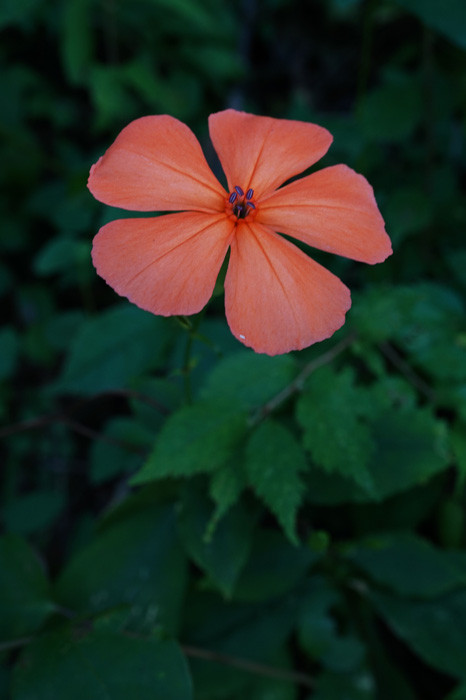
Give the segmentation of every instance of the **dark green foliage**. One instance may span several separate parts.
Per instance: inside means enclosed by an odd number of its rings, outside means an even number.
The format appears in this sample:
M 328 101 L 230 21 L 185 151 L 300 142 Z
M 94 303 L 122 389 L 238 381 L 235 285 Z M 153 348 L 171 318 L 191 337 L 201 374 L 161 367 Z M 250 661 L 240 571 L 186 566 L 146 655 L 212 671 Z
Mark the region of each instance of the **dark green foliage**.
M 466 18 L 464 0 L 316 0 L 310 4 L 296 0 L 65 0 L 0 1 L 0 300 L 3 313 L 0 334 L 0 700 L 16 700 L 153 700 L 466 700 L 466 259 L 465 232 Z M 306 249 L 351 288 L 353 304 L 344 327 L 335 337 L 296 354 L 274 357 L 253 354 L 233 338 L 223 315 L 223 270 L 206 311 L 197 318 L 159 319 L 120 299 L 96 274 L 91 261 L 92 237 L 102 225 L 122 214 L 95 201 L 85 188 L 89 169 L 128 121 L 146 114 L 170 114 L 186 122 L 198 135 L 215 172 L 223 178 L 207 138 L 207 115 L 230 106 L 251 112 L 318 123 L 330 129 L 335 140 L 322 166 L 345 163 L 370 179 L 395 250 L 383 265 L 368 266 Z

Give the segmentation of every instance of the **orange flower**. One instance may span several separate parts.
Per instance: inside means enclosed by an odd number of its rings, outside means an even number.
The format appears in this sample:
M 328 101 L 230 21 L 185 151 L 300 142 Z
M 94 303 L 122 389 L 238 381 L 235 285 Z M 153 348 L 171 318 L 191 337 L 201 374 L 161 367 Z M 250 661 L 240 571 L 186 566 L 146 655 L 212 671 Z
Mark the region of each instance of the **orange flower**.
M 343 165 L 329 167 L 280 187 L 286 181 L 302 172 L 325 155 L 333 139 L 327 130 L 314 124 L 252 115 L 230 109 L 209 116 L 210 134 L 228 182 L 228 193 L 211 172 L 197 139 L 186 125 L 167 115 L 142 117 L 126 126 L 109 149 L 91 169 L 88 186 L 95 198 L 109 205 L 137 211 L 177 211 L 159 217 L 115 220 L 102 227 L 93 241 L 93 261 L 97 271 L 116 292 L 142 308 L 158 315 L 189 315 L 200 311 L 210 298 L 224 258 L 231 249 L 225 284 L 226 315 L 231 330 L 238 340 L 258 352 L 274 355 L 300 349 L 331 336 L 342 324 L 351 303 L 349 290 L 340 280 L 275 231 L 317 248 L 371 264 L 383 261 L 392 251 L 372 190 L 365 178 Z

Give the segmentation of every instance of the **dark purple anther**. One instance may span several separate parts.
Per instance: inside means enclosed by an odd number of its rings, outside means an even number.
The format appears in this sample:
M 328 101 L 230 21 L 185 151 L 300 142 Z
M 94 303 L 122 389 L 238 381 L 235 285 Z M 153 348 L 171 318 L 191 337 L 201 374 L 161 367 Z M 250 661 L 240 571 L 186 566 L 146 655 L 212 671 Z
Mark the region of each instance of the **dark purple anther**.
M 232 204 L 236 201 L 237 197 L 237 193 L 233 191 L 229 197 L 229 203 Z
M 248 208 L 254 209 L 256 208 L 254 204 L 252 202 L 248 202 L 247 207 L 248 205 Z
M 237 186 L 234 187 L 236 188 L 234 188 L 239 196 L 243 196 L 244 194 L 244 192 L 241 187 Z
M 246 194 L 246 199 L 249 200 L 253 197 L 254 192 L 252 188 L 249 188 Z

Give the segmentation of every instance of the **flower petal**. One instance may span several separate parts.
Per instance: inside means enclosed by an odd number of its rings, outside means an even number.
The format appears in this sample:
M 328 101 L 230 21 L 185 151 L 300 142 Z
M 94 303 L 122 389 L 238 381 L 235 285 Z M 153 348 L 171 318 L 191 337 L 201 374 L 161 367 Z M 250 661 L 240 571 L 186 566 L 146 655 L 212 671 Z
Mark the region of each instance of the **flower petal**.
M 329 167 L 293 182 L 278 190 L 261 202 L 258 208 L 256 220 L 280 232 L 298 239 L 311 246 L 359 261 L 372 264 L 382 262 L 392 253 L 390 240 L 385 231 L 383 219 L 378 209 L 372 188 L 364 177 L 344 165 Z
M 189 128 L 177 119 L 167 115 L 143 117 L 132 122 L 122 130 L 112 145 L 91 169 L 88 186 L 92 194 L 99 200 L 112 206 L 141 211 L 168 211 L 190 209 L 201 211 L 220 211 L 224 209 L 225 192 L 207 164 L 199 143 Z
M 233 230 L 233 224 L 224 216 L 193 212 L 164 215 L 156 218 L 138 218 L 113 221 L 101 228 L 94 240 L 92 253 L 93 261 L 98 273 L 118 294 L 125 296 L 139 307 L 158 315 L 194 314 L 201 310 L 210 298 L 221 266 L 226 254 Z
M 229 109 L 225 111 L 213 114 L 209 118 L 209 128 L 211 137 L 228 181 L 228 186 L 230 191 L 238 184 L 245 192 L 253 187 L 256 199 L 262 195 L 273 190 L 288 179 L 302 172 L 321 158 L 327 151 L 332 141 L 332 136 L 327 130 L 317 125 L 298 121 L 278 119 L 244 113 Z
M 351 305 L 349 290 L 339 279 L 315 262 L 290 242 L 255 222 L 251 226 L 244 222 L 237 227 L 237 234 L 232 241 L 230 261 L 225 282 L 225 299 L 227 320 L 234 335 L 243 343 L 258 352 L 274 355 L 300 349 L 329 337 L 343 325 L 345 313 Z

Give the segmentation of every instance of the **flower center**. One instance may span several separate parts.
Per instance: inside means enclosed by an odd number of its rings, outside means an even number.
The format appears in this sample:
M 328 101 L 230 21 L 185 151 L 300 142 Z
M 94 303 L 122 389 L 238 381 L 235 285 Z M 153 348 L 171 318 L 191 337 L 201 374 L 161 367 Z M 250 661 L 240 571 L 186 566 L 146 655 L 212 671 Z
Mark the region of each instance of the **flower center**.
M 254 192 L 252 188 L 248 189 L 246 194 L 240 186 L 235 186 L 232 192 L 230 193 L 226 207 L 226 210 L 229 215 L 238 219 L 245 219 L 256 211 L 256 206 L 253 200 Z

